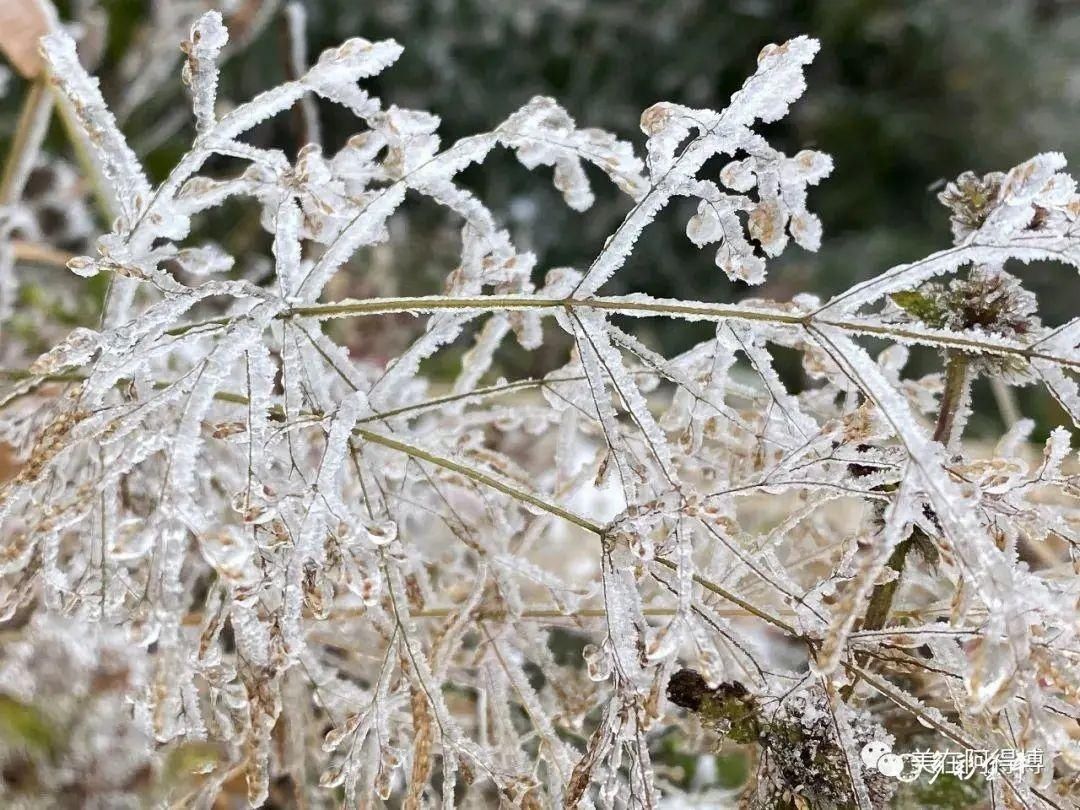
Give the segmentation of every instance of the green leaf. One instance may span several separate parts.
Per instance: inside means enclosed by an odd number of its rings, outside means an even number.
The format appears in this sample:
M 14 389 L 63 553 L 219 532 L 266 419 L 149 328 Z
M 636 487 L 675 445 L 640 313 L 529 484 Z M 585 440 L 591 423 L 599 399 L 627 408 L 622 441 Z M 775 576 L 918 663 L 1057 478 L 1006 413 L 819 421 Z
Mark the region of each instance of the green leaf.
M 914 318 L 931 326 L 939 327 L 944 324 L 944 315 L 939 301 L 915 290 L 894 293 L 890 296 L 894 303 Z
M 172 784 L 190 779 L 194 776 L 208 772 L 222 760 L 222 751 L 212 743 L 196 741 L 181 743 L 169 751 L 165 760 L 164 777 L 167 783 Z
M 57 731 L 41 711 L 32 705 L 23 703 L 8 696 L 0 695 L 0 740 L 13 747 L 23 747 L 33 751 L 52 755 L 57 750 L 59 743 Z
M 721 754 L 715 757 L 717 780 L 719 786 L 726 789 L 735 789 L 747 784 L 750 776 L 750 759 L 746 750 L 737 750 L 729 753 Z

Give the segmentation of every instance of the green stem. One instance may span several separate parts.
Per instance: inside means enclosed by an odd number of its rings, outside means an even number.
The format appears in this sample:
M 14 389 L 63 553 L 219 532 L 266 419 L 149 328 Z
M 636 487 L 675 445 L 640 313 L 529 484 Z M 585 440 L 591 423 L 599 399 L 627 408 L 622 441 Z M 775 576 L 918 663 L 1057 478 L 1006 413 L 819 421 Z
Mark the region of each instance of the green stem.
M 838 319 L 773 309 L 714 303 L 643 298 L 639 296 L 609 296 L 555 299 L 526 295 L 482 295 L 469 297 L 441 296 L 389 297 L 305 305 L 284 310 L 276 317 L 280 319 L 299 318 L 329 319 L 399 314 L 423 314 L 451 310 L 471 310 L 478 313 L 541 310 L 598 310 L 636 317 L 666 316 L 692 320 L 759 322 L 806 328 L 816 325 L 833 327 L 846 332 L 938 347 L 953 353 L 968 352 L 1035 360 L 1044 360 L 1064 368 L 1080 371 L 1080 358 L 1042 351 L 1014 342 L 986 341 L 970 335 L 949 333 L 939 330 L 891 324 L 876 324 L 871 321 Z M 224 326 L 236 319 L 223 316 L 185 324 L 166 330 L 165 334 L 175 337 L 206 328 Z
M 933 437 L 934 441 L 941 442 L 947 446 L 951 440 L 956 416 L 966 396 L 968 388 L 968 370 L 969 360 L 965 353 L 950 350 L 946 364 L 944 387 L 937 421 Z
M 888 568 L 896 572 L 897 576 L 888 582 L 876 586 L 873 591 L 861 626 L 862 630 L 880 630 L 886 625 L 891 609 L 894 596 L 900 583 L 900 577 L 903 571 L 907 555 L 915 544 L 914 537 L 914 531 L 921 531 L 915 528 L 912 534 L 902 541 L 895 547 L 886 564 Z

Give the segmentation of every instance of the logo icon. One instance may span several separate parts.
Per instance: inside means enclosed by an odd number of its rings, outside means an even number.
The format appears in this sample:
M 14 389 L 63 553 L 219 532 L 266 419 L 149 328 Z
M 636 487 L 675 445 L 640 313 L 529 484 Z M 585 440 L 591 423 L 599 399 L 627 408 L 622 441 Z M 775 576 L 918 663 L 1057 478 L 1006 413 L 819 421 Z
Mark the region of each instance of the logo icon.
M 872 770 L 876 770 L 888 777 L 898 777 L 903 770 L 904 766 L 903 758 L 892 753 L 891 745 L 882 740 L 876 740 L 868 743 L 861 749 L 860 756 L 865 767 Z
M 864 745 L 859 754 L 865 769 L 910 783 L 924 774 L 928 775 L 931 783 L 944 773 L 966 780 L 979 773 L 991 780 L 996 779 L 999 773 L 1012 774 L 1034 773 L 1042 770 L 1045 765 L 1043 751 L 1039 749 L 1028 750 L 1006 749 L 997 750 L 967 749 L 960 751 L 942 751 L 920 750 L 898 755 L 893 753 L 891 744 L 883 740 L 875 740 Z

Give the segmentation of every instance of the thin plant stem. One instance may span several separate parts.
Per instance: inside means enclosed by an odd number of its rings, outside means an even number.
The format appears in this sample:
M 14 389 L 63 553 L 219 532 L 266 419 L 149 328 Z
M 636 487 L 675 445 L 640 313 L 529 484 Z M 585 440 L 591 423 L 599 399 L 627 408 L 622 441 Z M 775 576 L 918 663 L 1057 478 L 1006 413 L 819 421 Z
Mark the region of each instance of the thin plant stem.
M 740 607 L 748 613 L 764 621 L 777 627 L 796 639 L 802 636 L 793 626 L 740 598 L 718 585 L 696 574 L 692 577 L 696 583 L 703 588 Z M 670 560 L 662 557 L 656 557 L 655 562 L 673 571 L 677 570 L 676 564 Z
M 59 268 L 66 269 L 68 263 L 75 255 L 67 251 L 62 250 L 43 243 L 33 242 L 14 238 L 9 244 L 16 260 Z
M 944 387 L 933 439 L 948 446 L 952 437 L 956 417 L 967 393 L 968 385 L 968 358 L 964 353 L 954 351 L 949 353 L 946 363 Z
M 604 535 L 605 527 L 599 524 L 510 483 L 499 479 L 483 471 L 416 446 L 365 428 L 355 428 L 353 432 L 368 441 L 403 453 L 413 458 L 431 463 L 442 468 L 462 475 L 469 479 L 507 495 L 520 502 L 525 503 L 563 519 L 581 528 L 600 536 Z
M 815 325 L 835 328 L 852 333 L 973 353 L 1044 360 L 1066 368 L 1080 371 L 1080 358 L 1040 351 L 1031 346 L 999 339 L 985 340 L 971 335 L 900 324 L 882 324 L 860 319 L 833 318 L 811 314 L 796 314 L 783 310 L 714 303 L 645 298 L 641 295 L 557 299 L 523 295 L 466 297 L 439 296 L 387 297 L 298 306 L 283 310 L 277 317 L 327 319 L 399 314 L 423 314 L 448 310 L 472 310 L 478 313 L 519 311 L 593 309 L 635 317 L 664 316 L 689 320 L 763 322 L 798 328 L 806 328 Z M 232 322 L 230 318 L 218 317 L 170 328 L 165 334 L 175 336 Z
M 1020 419 L 1021 415 L 1013 389 L 1000 378 L 995 377 L 990 379 L 990 386 L 1001 416 L 1006 428 L 1010 428 Z
M 10 149 L 6 158 L 0 185 L 0 205 L 9 205 L 21 197 L 27 180 L 36 160 L 42 143 L 47 133 L 53 106 L 53 98 L 49 90 L 47 80 L 43 75 L 32 83 L 24 100 Z

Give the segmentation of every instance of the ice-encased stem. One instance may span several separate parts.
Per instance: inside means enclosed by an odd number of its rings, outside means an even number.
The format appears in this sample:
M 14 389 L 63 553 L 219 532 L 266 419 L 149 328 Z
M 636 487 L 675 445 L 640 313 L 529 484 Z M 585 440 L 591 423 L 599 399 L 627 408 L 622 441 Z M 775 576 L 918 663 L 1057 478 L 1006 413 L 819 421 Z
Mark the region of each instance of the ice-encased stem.
M 956 416 L 965 398 L 970 381 L 968 356 L 961 352 L 953 351 L 947 356 L 944 387 L 933 439 L 948 445 L 955 423 Z M 894 597 L 899 587 L 908 554 L 917 544 L 917 533 L 923 533 L 919 527 L 913 526 L 910 535 L 895 547 L 886 566 L 896 572 L 896 577 L 887 582 L 875 586 L 865 613 L 861 630 L 879 630 L 886 626 L 891 610 Z M 854 684 L 845 689 L 843 695 L 845 699 L 852 693 Z

